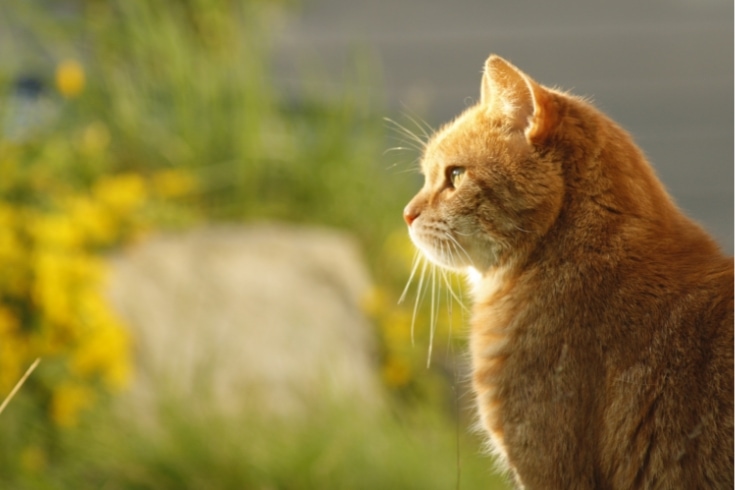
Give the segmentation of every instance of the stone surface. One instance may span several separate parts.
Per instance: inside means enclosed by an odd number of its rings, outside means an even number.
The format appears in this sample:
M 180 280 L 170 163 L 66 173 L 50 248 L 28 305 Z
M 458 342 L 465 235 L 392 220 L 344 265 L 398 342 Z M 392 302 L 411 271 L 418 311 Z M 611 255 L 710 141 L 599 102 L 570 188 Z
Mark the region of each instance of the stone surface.
M 373 333 L 359 306 L 371 283 L 355 242 L 349 236 L 332 230 L 269 224 L 240 227 L 210 227 L 180 234 L 154 236 L 114 258 L 109 292 L 114 306 L 131 327 L 136 342 L 137 376 L 131 393 L 135 401 L 148 408 L 163 395 L 210 400 L 216 408 L 228 412 L 254 411 L 289 416 L 306 413 L 328 402 L 355 402 L 366 407 L 380 405 L 381 393 L 375 367 Z

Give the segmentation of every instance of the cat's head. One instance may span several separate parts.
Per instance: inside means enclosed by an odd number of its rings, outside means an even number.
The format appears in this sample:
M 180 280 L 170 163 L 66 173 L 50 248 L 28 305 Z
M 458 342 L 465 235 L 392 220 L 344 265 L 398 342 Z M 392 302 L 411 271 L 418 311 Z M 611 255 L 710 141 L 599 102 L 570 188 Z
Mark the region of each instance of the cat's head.
M 551 148 L 557 132 L 562 95 L 539 85 L 506 61 L 496 56 L 491 56 L 486 63 L 481 89 L 481 100 L 435 134 L 427 143 L 421 164 L 425 182 L 423 187 L 404 209 L 404 216 L 413 242 L 430 260 L 443 267 L 458 270 L 473 268 L 481 274 L 530 249 L 552 226 L 562 205 L 564 189 L 561 167 Z

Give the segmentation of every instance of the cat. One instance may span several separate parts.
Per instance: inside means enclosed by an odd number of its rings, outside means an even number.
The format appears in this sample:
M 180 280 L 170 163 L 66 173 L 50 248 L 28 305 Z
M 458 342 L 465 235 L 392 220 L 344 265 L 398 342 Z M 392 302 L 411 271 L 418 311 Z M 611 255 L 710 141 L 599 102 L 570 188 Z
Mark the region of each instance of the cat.
M 706 489 L 733 488 L 733 258 L 724 255 L 704 230 L 680 212 L 629 135 L 584 99 L 541 85 L 495 54 L 486 61 L 479 101 L 430 137 L 420 161 L 425 184 L 403 211 L 412 241 L 431 262 L 446 269 L 467 272 L 472 284 L 473 303 L 469 334 L 473 387 L 480 421 L 491 447 L 521 489 Z

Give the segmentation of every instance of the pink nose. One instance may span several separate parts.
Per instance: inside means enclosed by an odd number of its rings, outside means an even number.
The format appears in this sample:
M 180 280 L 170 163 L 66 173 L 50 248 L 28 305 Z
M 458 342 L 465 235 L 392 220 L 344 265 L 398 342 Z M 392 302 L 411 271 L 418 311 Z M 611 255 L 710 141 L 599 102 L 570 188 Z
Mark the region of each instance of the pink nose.
M 421 213 L 415 209 L 409 204 L 404 209 L 403 214 L 403 218 L 409 227 Z

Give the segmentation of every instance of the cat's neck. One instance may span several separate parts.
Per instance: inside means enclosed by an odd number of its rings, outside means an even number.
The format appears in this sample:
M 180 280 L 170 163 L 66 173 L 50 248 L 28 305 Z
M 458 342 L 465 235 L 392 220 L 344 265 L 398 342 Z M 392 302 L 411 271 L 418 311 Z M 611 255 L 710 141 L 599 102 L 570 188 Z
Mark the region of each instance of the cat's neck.
M 479 271 L 473 267 L 466 268 L 466 279 L 473 297 L 475 301 L 492 297 L 503 288 L 507 281 L 509 273 L 507 267 L 494 267 L 484 272 Z

